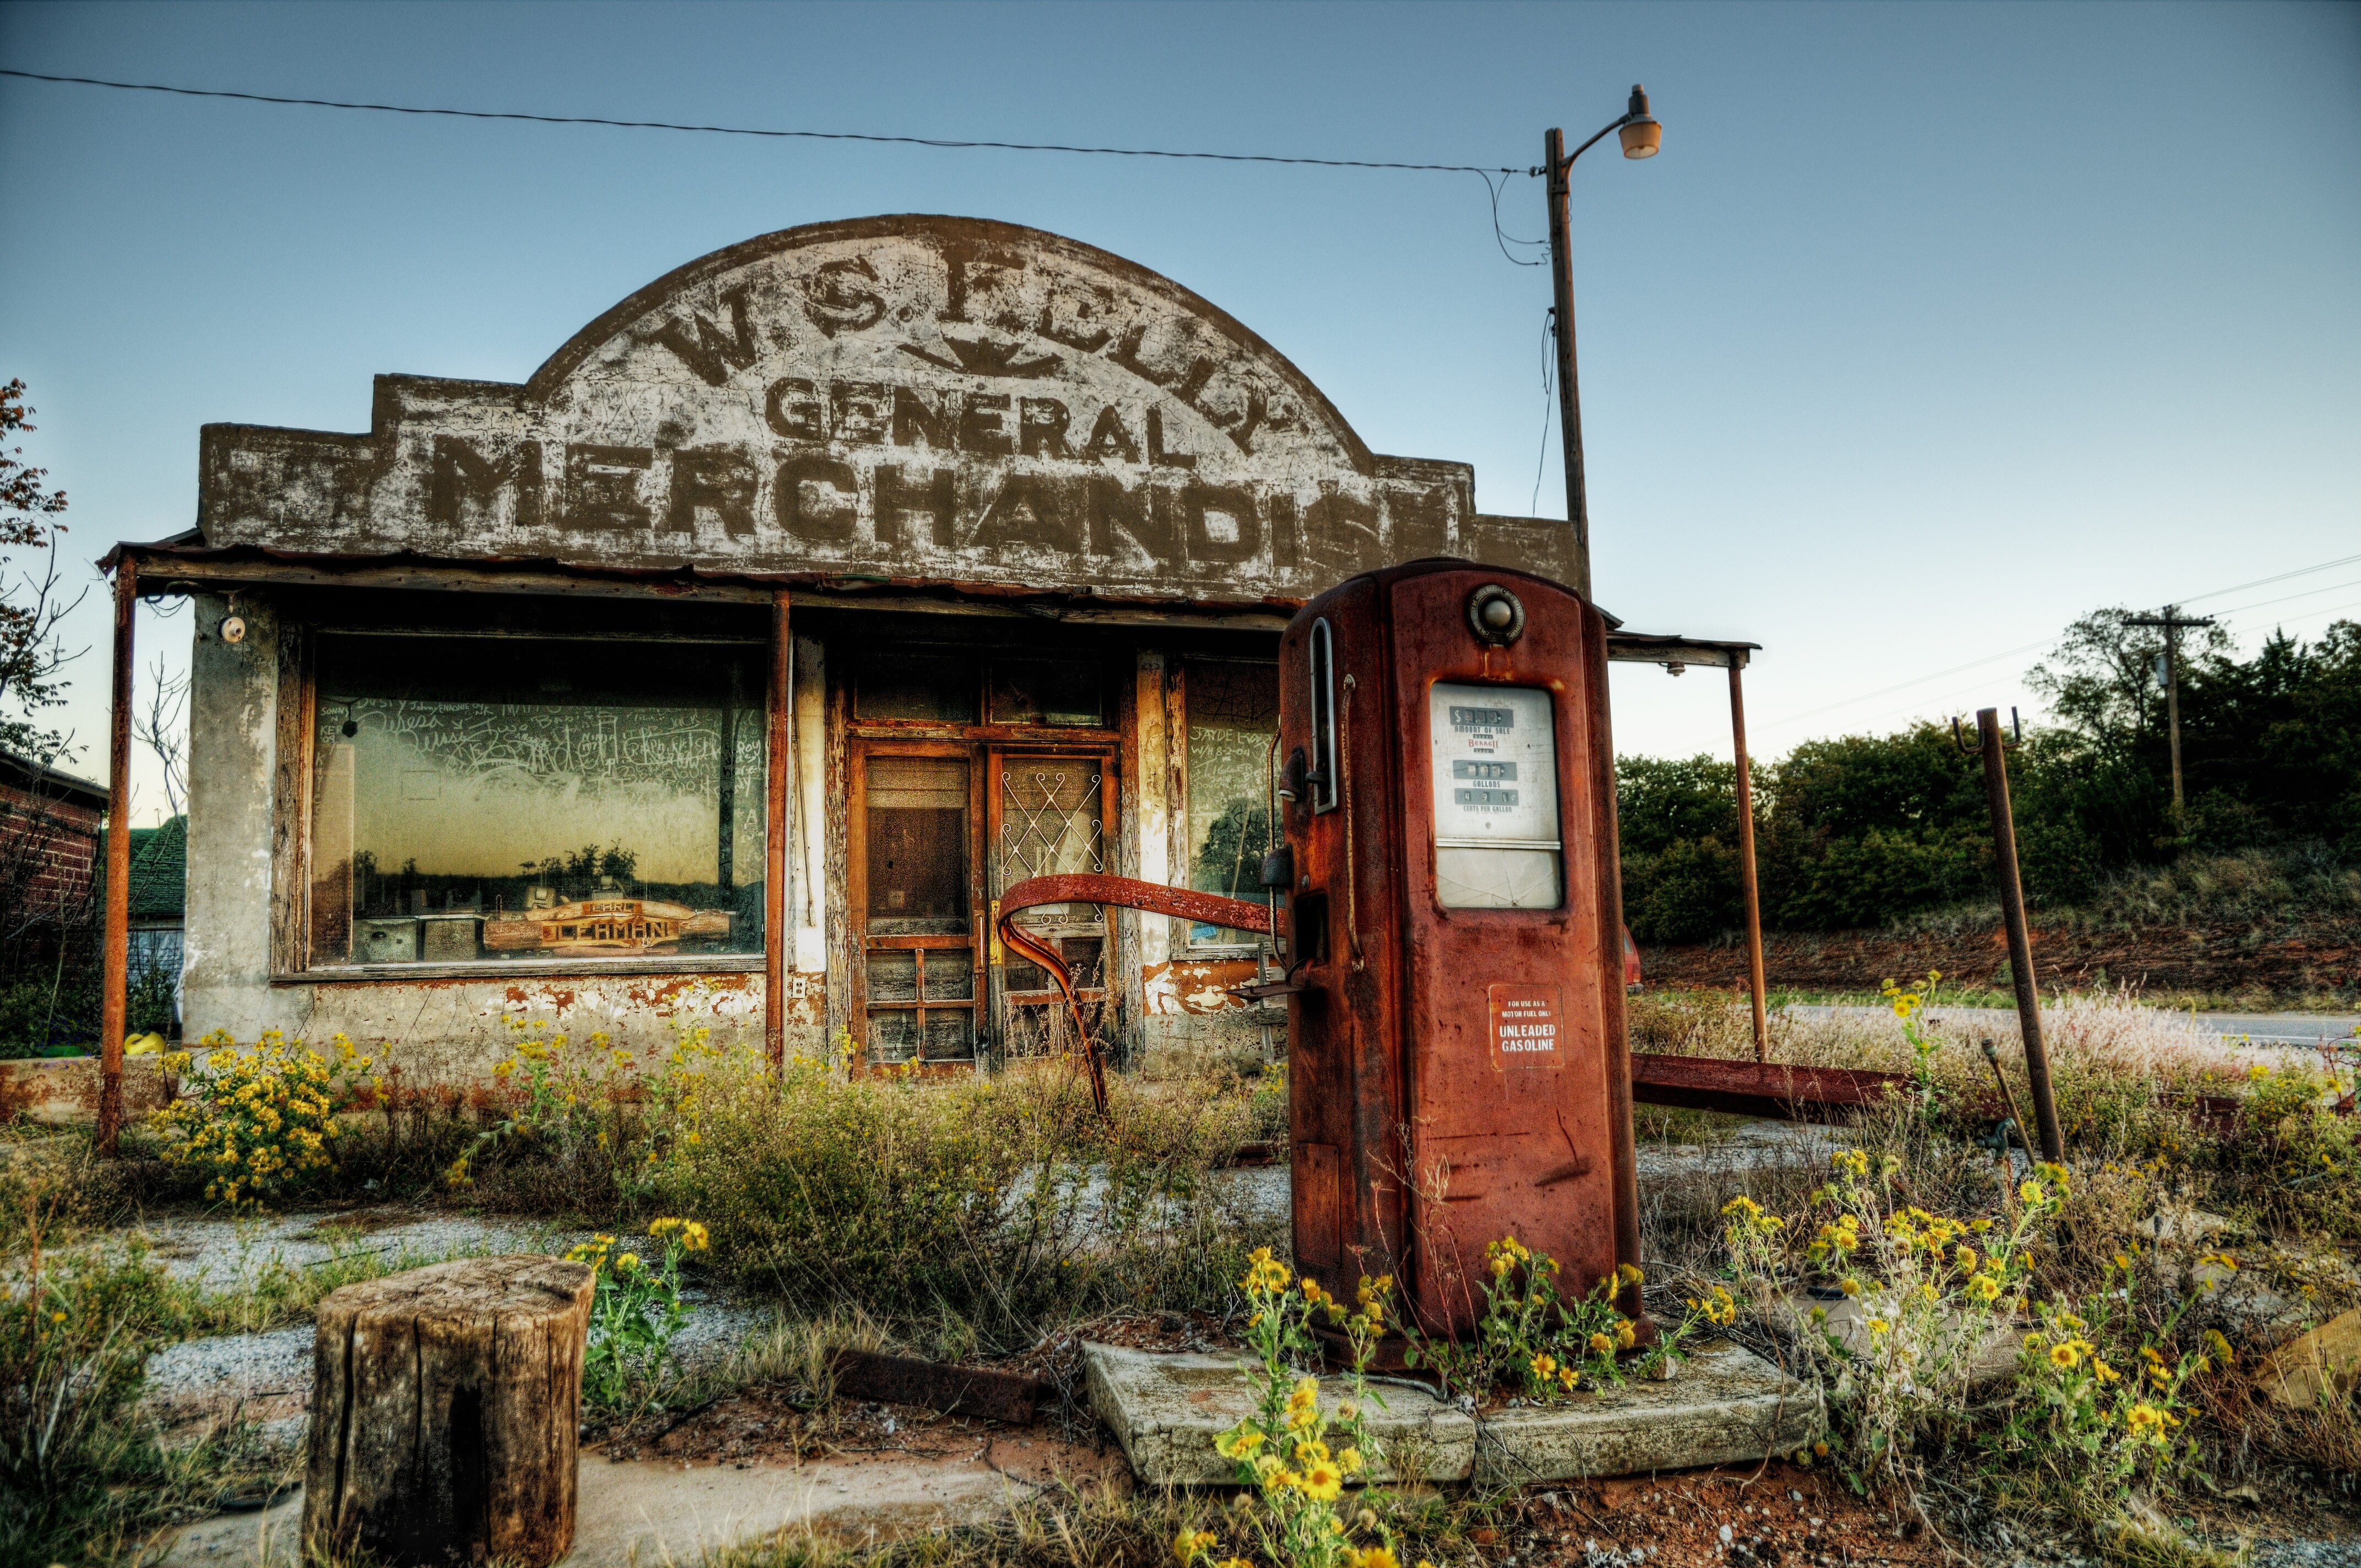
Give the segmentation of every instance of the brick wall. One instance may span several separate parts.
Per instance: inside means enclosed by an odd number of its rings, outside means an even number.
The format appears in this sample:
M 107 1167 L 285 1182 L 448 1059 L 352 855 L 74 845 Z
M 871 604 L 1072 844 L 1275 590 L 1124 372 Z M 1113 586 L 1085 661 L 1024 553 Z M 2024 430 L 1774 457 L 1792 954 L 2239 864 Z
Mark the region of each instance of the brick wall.
M 0 783 L 0 878 L 14 894 L 19 889 L 27 911 L 44 913 L 73 908 L 90 894 L 99 870 L 102 812 L 89 806 Z

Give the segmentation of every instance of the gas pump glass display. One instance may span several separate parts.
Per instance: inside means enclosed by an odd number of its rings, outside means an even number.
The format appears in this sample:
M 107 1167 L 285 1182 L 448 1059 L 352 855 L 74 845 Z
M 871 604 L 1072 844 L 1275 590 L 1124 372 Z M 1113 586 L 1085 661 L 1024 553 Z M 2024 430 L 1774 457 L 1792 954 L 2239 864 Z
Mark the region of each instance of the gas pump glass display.
M 1436 900 L 1446 908 L 1554 909 L 1564 902 L 1564 875 L 1556 782 L 1558 770 L 1551 693 L 1543 689 L 1438 682 L 1430 687 L 1429 720 Z

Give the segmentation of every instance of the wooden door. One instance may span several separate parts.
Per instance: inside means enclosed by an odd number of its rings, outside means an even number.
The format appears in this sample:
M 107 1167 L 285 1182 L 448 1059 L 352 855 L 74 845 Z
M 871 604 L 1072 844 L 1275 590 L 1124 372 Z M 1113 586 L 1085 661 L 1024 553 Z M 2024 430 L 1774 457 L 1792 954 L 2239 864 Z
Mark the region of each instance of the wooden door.
M 1110 872 L 1117 836 L 1115 766 L 1113 751 L 1004 749 L 990 752 L 987 791 L 989 803 L 988 917 L 996 924 L 997 899 L 1007 887 L 1034 876 Z M 997 1047 L 1005 1058 L 1053 1054 L 1079 1044 L 1051 976 L 995 940 L 992 951 L 994 1030 Z M 1036 906 L 1015 917 L 1061 954 L 1073 979 L 1085 1022 L 1104 1038 L 1107 1031 L 1108 979 L 1117 959 L 1115 925 L 1105 905 L 1074 903 Z
M 849 888 L 860 957 L 856 1016 L 868 1065 L 973 1062 L 979 1055 L 978 1003 L 982 979 L 979 882 L 983 769 L 975 748 L 961 742 L 855 741 L 851 760 Z

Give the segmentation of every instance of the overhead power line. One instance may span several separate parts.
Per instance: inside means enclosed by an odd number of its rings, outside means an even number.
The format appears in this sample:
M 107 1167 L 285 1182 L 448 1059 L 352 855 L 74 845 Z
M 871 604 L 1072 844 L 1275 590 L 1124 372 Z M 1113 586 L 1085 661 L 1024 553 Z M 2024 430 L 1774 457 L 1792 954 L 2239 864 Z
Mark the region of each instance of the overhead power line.
M 1408 171 L 1475 173 L 1480 176 L 1529 174 L 1529 169 L 1240 153 L 943 138 L 886 134 L 756 127 L 372 103 L 128 82 L 0 68 L 0 76 L 55 83 L 262 104 L 411 115 L 654 130 L 766 138 L 863 142 L 947 149 L 983 149 Z
M 2191 596 L 2176 602 L 2186 604 L 2223 596 L 2361 561 L 2361 554 L 2356 554 L 2228 587 L 2213 590 L 2205 594 Z
M 1982 657 L 1816 708 L 1769 721 L 1763 728 L 1773 728 L 1814 717 L 1975 668 L 2000 659 L 2048 646 L 2057 640 L 2053 637 L 2045 637 L 2039 641 Z
M 1812 709 L 1767 721 L 1763 728 L 1768 729 L 1821 715 L 1939 679 L 2004 658 L 2046 647 L 2057 640 L 2053 637 L 1989 655 Z M 2360 562 L 2361 555 L 2351 555 L 2186 598 L 2174 602 L 2187 605 Z M 2239 607 L 2219 612 L 2227 615 L 2267 607 L 2353 585 L 2345 583 Z M 2324 612 L 2311 611 L 2299 619 Z

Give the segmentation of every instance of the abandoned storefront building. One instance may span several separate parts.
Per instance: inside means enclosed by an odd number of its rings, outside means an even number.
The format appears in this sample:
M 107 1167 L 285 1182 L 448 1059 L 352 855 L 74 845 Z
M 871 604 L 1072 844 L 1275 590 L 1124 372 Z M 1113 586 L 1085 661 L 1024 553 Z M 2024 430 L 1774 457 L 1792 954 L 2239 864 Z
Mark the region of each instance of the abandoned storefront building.
M 1247 328 L 1173 281 L 1081 243 L 992 222 L 906 215 L 788 229 L 692 261 L 594 321 L 522 385 L 380 376 L 366 435 L 213 424 L 203 431 L 198 528 L 115 556 L 121 592 L 196 598 L 184 1003 L 189 1031 L 387 1039 L 464 1072 L 492 1059 L 517 1015 L 650 1045 L 686 996 L 772 1048 L 818 1054 L 849 1036 L 867 1063 L 985 1061 L 1040 1049 L 1054 995 L 1045 974 L 989 938 L 996 892 L 1039 872 L 1098 871 L 1259 898 L 1280 630 L 1301 601 L 1361 569 L 1436 554 L 1518 566 L 1587 587 L 1585 564 L 1564 522 L 1477 515 L 1466 466 L 1371 454 L 1319 389 Z M 1127 1054 L 1258 1050 L 1279 1021 L 1229 993 L 1255 975 L 1260 938 L 1154 915 L 1073 905 L 1035 910 Z

